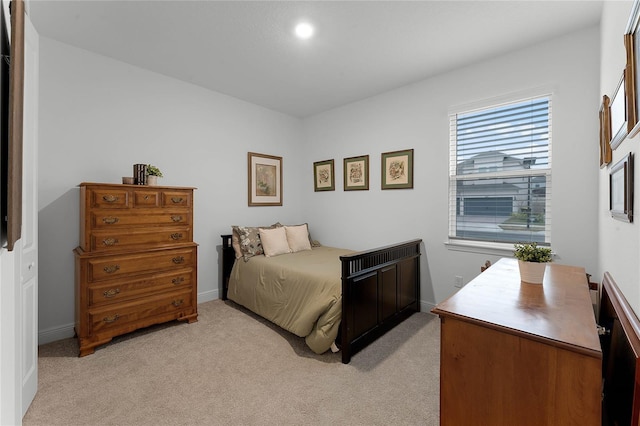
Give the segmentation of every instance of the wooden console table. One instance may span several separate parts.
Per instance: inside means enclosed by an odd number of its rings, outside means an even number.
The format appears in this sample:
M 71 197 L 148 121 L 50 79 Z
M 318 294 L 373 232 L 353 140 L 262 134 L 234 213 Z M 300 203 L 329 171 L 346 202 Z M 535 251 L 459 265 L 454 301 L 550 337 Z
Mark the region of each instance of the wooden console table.
M 520 284 L 517 260 L 505 258 L 493 265 L 451 297 L 438 305 L 432 312 L 441 317 L 441 332 L 440 425 L 601 425 L 602 354 L 584 268 L 553 264 L 548 264 L 543 285 Z

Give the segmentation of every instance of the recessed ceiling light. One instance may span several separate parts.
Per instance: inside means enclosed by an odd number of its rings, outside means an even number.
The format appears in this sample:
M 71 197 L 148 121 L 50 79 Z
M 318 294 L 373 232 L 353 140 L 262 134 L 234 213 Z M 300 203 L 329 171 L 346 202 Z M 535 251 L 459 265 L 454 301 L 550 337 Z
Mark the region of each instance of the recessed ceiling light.
M 295 33 L 298 38 L 303 39 L 307 39 L 313 36 L 314 30 L 313 26 L 311 24 L 307 23 L 299 23 L 295 28 Z

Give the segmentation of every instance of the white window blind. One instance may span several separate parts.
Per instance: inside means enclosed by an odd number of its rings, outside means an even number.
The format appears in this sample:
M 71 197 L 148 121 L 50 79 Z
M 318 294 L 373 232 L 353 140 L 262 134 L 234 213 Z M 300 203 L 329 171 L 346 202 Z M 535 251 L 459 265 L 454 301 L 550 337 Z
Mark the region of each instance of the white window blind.
M 469 240 L 510 243 L 525 242 L 551 243 L 551 211 L 550 207 L 551 191 L 551 97 L 543 96 L 467 112 L 450 115 L 449 240 Z

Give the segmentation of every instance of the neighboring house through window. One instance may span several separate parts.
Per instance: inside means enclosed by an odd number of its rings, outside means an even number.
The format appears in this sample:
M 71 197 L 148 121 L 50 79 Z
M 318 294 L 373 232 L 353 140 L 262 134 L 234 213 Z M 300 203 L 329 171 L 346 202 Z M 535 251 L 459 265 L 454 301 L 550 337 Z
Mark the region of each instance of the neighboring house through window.
M 450 173 L 449 240 L 467 240 L 504 243 L 535 242 L 547 245 L 551 243 L 551 99 L 548 95 L 489 107 L 450 114 Z

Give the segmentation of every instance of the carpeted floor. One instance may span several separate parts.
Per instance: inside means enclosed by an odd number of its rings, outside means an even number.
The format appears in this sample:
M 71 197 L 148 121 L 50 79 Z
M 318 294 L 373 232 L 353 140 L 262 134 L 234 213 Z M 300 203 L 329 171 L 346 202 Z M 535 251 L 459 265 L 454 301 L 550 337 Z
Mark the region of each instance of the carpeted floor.
M 307 348 L 304 341 L 232 303 L 216 300 L 199 305 L 199 322 L 192 324 L 174 322 L 153 327 L 116 338 L 112 342 L 97 349 L 95 354 L 78 359 L 76 339 L 68 339 L 41 346 L 39 356 L 39 390 L 23 421 L 23 425 L 320 425 L 338 424 L 361 425 L 437 425 L 439 421 L 439 320 L 430 313 L 417 313 L 352 358 L 351 364 L 343 365 L 338 354 L 317 355 Z

